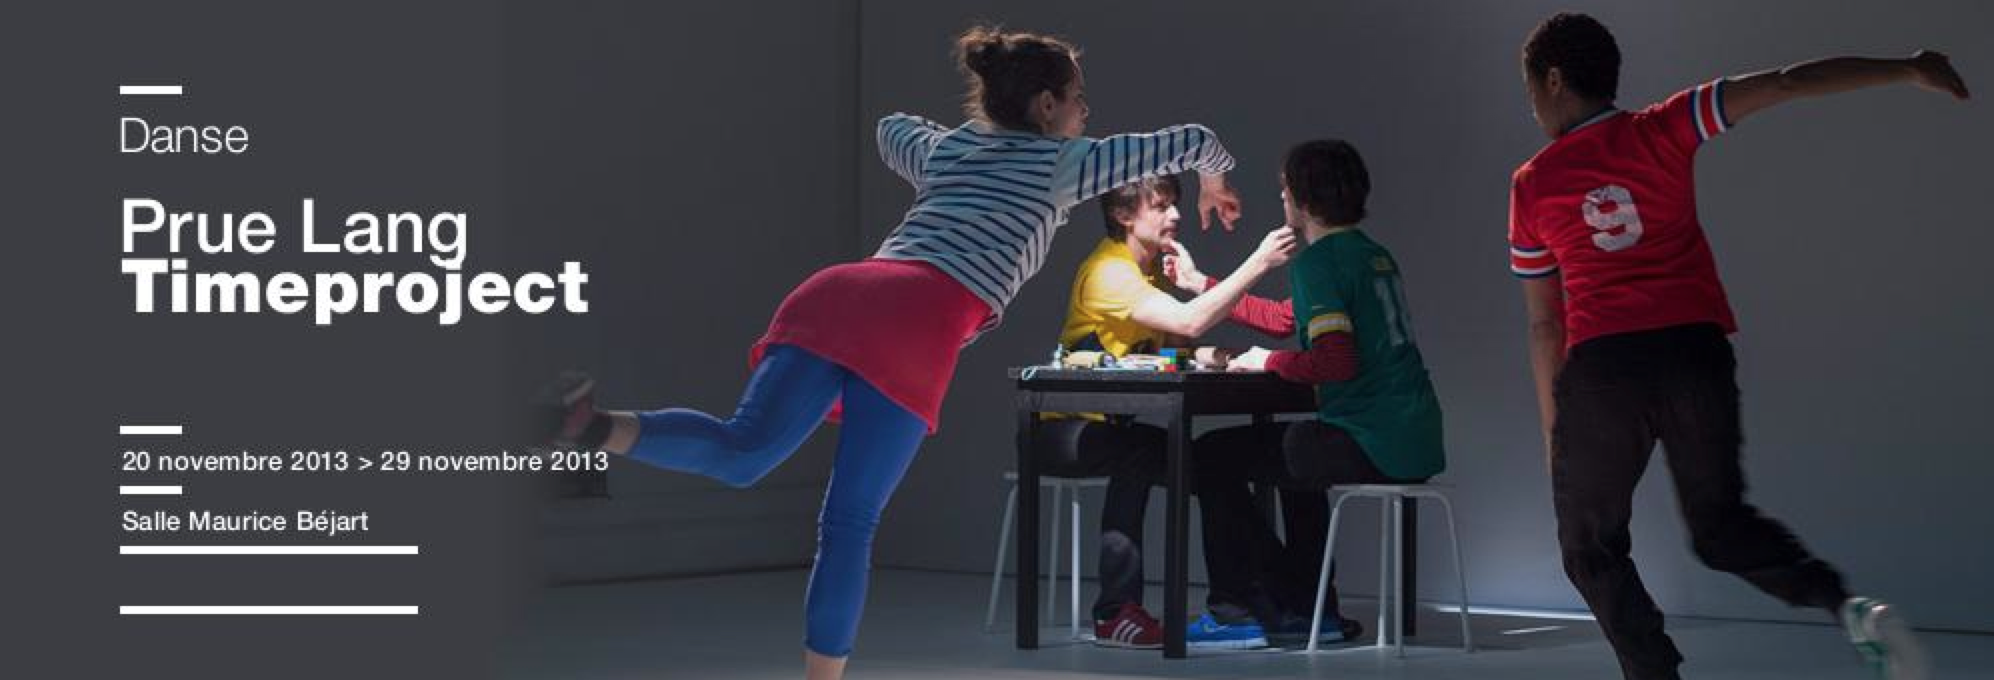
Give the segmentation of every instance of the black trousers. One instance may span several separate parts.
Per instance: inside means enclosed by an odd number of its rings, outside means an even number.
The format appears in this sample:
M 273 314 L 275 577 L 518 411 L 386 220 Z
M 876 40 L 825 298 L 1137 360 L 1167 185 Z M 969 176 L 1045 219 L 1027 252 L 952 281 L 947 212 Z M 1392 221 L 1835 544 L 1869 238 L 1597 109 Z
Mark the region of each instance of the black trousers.
M 1733 349 L 1719 326 L 1699 324 L 1594 338 L 1574 347 L 1553 388 L 1557 415 L 1552 434 L 1552 480 L 1560 546 L 1566 574 L 1587 603 L 1616 652 L 1626 678 L 1674 678 L 1682 657 L 1663 629 L 1663 617 L 1645 589 L 1630 557 L 1629 521 L 1633 494 L 1656 442 L 1662 442 L 1695 553 L 1707 567 L 1740 576 L 1758 588 L 1792 605 L 1824 608 L 1832 613 L 1848 595 L 1838 573 L 1809 554 L 1788 529 L 1743 500 L 1746 486 L 1740 462 L 1742 431 Z
M 1392 478 L 1379 471 L 1357 443 L 1344 431 L 1314 419 L 1220 429 L 1200 436 L 1194 444 L 1206 566 L 1212 587 L 1207 606 L 1220 621 L 1236 621 L 1250 617 L 1270 627 L 1312 614 L 1330 508 L 1324 490 L 1335 484 L 1414 482 Z M 1272 485 L 1279 489 L 1287 540 L 1280 540 L 1254 502 L 1248 484 Z M 1333 587 L 1324 601 L 1327 612 L 1341 611 Z
M 1032 446 L 1042 465 L 1042 474 L 1054 477 L 1079 477 L 1108 476 L 1109 480 L 1101 518 L 1100 552 L 1097 566 L 1101 591 L 1092 608 L 1096 620 L 1111 619 L 1124 603 L 1141 604 L 1144 585 L 1142 543 L 1144 522 L 1151 489 L 1162 483 L 1165 472 L 1166 431 L 1158 427 L 1128 422 L 1105 422 L 1071 418 L 1042 420 Z

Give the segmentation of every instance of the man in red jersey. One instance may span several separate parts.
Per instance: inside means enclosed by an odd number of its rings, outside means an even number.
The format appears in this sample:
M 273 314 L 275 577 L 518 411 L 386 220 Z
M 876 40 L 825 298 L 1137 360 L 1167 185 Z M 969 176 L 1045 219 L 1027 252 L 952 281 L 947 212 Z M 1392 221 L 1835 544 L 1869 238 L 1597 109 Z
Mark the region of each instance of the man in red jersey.
M 1522 278 L 1530 317 L 1533 371 L 1545 430 L 1564 567 L 1612 645 L 1627 679 L 1676 678 L 1681 659 L 1629 556 L 1632 495 L 1656 441 L 1663 443 L 1696 554 L 1708 567 L 1737 575 L 1791 605 L 1823 608 L 1839 617 L 1851 639 L 1885 678 L 1924 678 L 1924 661 L 1907 627 L 1888 604 L 1850 596 L 1834 568 L 1809 554 L 1788 529 L 1746 502 L 1739 456 L 1742 439 L 1734 357 L 1727 336 L 1737 328 L 1696 213 L 1693 160 L 1700 145 L 1760 110 L 1797 99 L 1904 81 L 1964 99 L 1968 90 L 1944 55 L 1925 51 L 1906 59 L 1832 58 L 1703 83 L 1644 109 L 1626 112 L 1615 107 L 1620 55 L 1611 33 L 1592 17 L 1564 12 L 1542 22 L 1523 46 L 1522 65 L 1534 116 L 1553 141 L 1514 172 L 1509 231 L 1512 270 Z

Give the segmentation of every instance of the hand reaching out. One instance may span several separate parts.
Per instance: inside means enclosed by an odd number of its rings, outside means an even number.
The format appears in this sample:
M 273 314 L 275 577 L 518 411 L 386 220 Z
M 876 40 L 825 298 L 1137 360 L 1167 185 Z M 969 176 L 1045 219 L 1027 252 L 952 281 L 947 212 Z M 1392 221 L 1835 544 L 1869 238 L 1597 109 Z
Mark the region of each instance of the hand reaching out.
M 1284 225 L 1275 228 L 1266 235 L 1251 257 L 1269 269 L 1279 268 L 1287 263 L 1298 248 L 1298 242 L 1294 230 Z
M 1166 254 L 1162 257 L 1162 269 L 1165 276 L 1177 289 L 1196 294 L 1202 294 L 1206 288 L 1207 276 L 1197 268 L 1194 257 L 1179 243 L 1173 239 L 1165 241 Z
M 1201 230 L 1209 230 L 1212 220 L 1215 216 L 1223 224 L 1225 231 L 1232 232 L 1241 214 L 1241 203 L 1235 191 L 1226 183 L 1224 175 L 1202 175 L 1198 204 Z
M 1962 100 L 1970 98 L 1970 94 L 1961 76 L 1955 71 L 1946 55 L 1935 51 L 1921 50 L 1911 57 L 1908 62 L 1912 70 L 1915 84 L 1923 88 L 1950 95 Z

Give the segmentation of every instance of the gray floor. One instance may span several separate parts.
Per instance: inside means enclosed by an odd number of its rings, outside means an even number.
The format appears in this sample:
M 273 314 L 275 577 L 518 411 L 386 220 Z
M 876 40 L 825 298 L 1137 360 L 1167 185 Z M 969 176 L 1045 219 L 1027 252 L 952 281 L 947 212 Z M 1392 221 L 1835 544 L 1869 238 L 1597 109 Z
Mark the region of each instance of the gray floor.
M 1470 656 L 1458 650 L 1458 626 L 1451 614 L 1429 610 L 1421 615 L 1422 636 L 1401 660 L 1364 648 L 1343 648 L 1315 656 L 1284 650 L 1196 654 L 1189 660 L 1164 661 L 1159 653 L 1102 649 L 1068 640 L 1066 623 L 1044 629 L 1045 650 L 1021 651 L 1012 647 L 1008 593 L 996 634 L 982 631 L 988 576 L 888 570 L 876 573 L 868 609 L 848 678 L 959 678 L 1060 679 L 1150 677 L 1187 678 L 1455 678 L 1480 680 L 1619 677 L 1610 652 L 1590 621 L 1476 615 L 1472 623 L 1479 650 Z M 787 571 L 713 577 L 551 588 L 533 608 L 529 627 L 505 659 L 508 677 L 592 680 L 651 678 L 792 678 L 800 676 L 800 610 L 806 572 Z M 1690 661 L 1682 669 L 1688 678 L 1851 680 L 1868 677 L 1836 629 L 1826 626 L 1676 619 L 1669 628 Z M 1923 638 L 1939 667 L 1938 678 L 1994 678 L 1994 636 L 1928 633 Z M 1376 610 L 1370 602 L 1351 601 L 1345 613 L 1369 623 Z M 1160 610 L 1161 595 L 1152 588 L 1148 603 Z

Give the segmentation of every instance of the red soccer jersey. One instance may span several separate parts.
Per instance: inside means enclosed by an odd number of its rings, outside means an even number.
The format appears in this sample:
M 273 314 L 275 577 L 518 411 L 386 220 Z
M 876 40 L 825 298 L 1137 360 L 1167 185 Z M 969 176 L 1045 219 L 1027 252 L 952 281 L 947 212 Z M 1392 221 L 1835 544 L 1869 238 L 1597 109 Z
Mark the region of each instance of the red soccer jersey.
M 1701 143 L 1726 129 L 1720 79 L 1679 93 L 1661 103 L 1631 113 L 1612 109 L 1570 130 L 1545 147 L 1516 171 L 1512 182 L 1509 233 L 1512 273 L 1528 278 L 1562 274 L 1567 349 L 1593 337 L 1701 322 L 1719 323 L 1728 333 L 1737 327 L 1696 212 L 1693 159 Z

